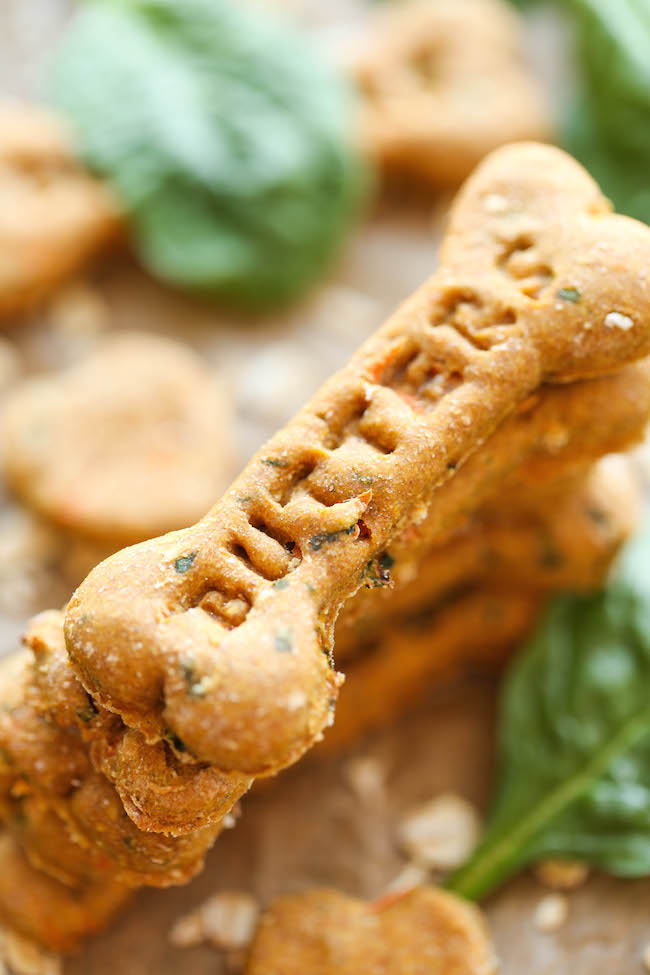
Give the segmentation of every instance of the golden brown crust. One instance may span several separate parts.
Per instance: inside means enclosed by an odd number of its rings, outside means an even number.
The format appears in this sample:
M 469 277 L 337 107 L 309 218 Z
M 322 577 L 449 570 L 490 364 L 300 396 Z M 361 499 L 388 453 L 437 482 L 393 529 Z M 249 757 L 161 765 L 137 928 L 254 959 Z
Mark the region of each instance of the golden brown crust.
M 130 807 L 103 773 L 109 770 L 112 752 L 118 752 L 125 733 L 114 716 L 99 713 L 67 667 L 62 634 L 62 614 L 53 611 L 36 618 L 27 639 L 36 649 L 36 660 L 23 653 L 3 664 L 0 699 L 0 749 L 2 756 L 2 813 L 8 828 L 18 839 L 33 863 L 66 884 L 89 883 L 107 877 L 131 886 L 145 884 L 162 887 L 185 882 L 201 869 L 205 853 L 219 831 L 222 813 L 230 809 L 238 796 L 225 796 L 220 780 L 210 793 L 210 770 L 189 770 L 177 778 L 173 756 L 157 776 L 144 777 L 154 762 L 147 762 L 147 747 L 135 751 L 135 764 L 125 772 L 127 783 L 154 797 L 160 789 L 158 803 L 151 801 L 144 815 L 126 815 Z M 182 820 L 184 836 L 164 835 L 169 818 L 175 816 Z M 192 817 L 198 807 L 201 828 L 192 829 Z M 114 782 L 125 790 L 119 770 L 114 775 Z M 140 827 L 153 823 L 159 832 L 146 832 Z M 221 807 L 217 808 L 210 799 L 215 791 Z M 145 765 L 137 761 L 143 752 Z M 239 794 L 248 786 L 246 779 Z
M 363 972 L 384 975 L 496 975 L 498 966 L 485 921 L 477 907 L 434 887 L 420 887 L 406 893 L 390 895 L 373 903 L 365 903 L 331 889 L 319 889 L 277 899 L 262 916 L 251 948 L 245 974 L 250 975 L 359 975 Z
M 407 174 L 437 186 L 457 186 L 489 151 L 505 143 L 522 139 L 545 139 L 550 133 L 549 119 L 541 90 L 524 62 L 524 35 L 515 13 L 499 0 L 456 0 L 452 3 L 433 0 L 410 0 L 377 15 L 377 24 L 354 72 L 363 97 L 361 121 L 362 139 L 367 152 L 388 174 Z
M 369 732 L 389 723 L 423 699 L 436 684 L 468 671 L 490 672 L 499 668 L 531 630 L 548 597 L 548 591 L 476 584 L 470 584 L 444 594 L 436 601 L 422 602 L 417 611 L 390 619 L 367 635 L 365 643 L 356 643 L 346 667 L 346 680 L 339 697 L 335 722 L 325 733 L 315 752 L 338 752 Z
M 20 313 L 45 297 L 55 286 L 115 240 L 121 234 L 122 220 L 117 203 L 104 185 L 90 176 L 74 158 L 63 125 L 47 110 L 31 105 L 4 101 L 0 106 L 0 255 L 0 318 Z
M 7 835 L 0 835 L 0 922 L 12 929 L 56 952 L 68 952 L 76 950 L 86 938 L 101 931 L 130 898 L 130 890 L 118 884 L 104 880 L 100 883 L 70 888 L 31 866 L 15 841 Z
M 163 833 L 173 836 L 191 833 L 206 826 L 215 826 L 250 786 L 250 778 L 246 776 L 224 775 L 209 767 L 181 763 L 165 742 L 147 745 L 141 734 L 124 726 L 117 716 L 96 706 L 75 677 L 66 654 L 63 633 L 63 613 L 49 610 L 31 620 L 24 640 L 35 656 L 26 695 L 38 711 L 45 712 L 55 726 L 52 732 L 58 749 L 63 749 L 66 740 L 72 740 L 82 752 L 87 765 L 88 761 L 113 784 L 129 817 L 140 830 Z M 29 748 L 32 760 L 38 760 L 45 748 L 42 732 L 38 746 Z M 40 773 L 34 777 L 47 792 L 53 792 L 45 783 L 46 765 L 40 764 Z M 29 757 L 22 754 L 16 764 L 24 770 Z M 18 737 L 24 742 L 25 734 Z
M 4 404 L 0 424 L 4 474 L 10 489 L 35 511 L 60 527 L 115 548 L 193 523 L 205 513 L 231 474 L 227 431 L 230 425 L 225 397 L 213 374 L 189 348 L 171 340 L 143 333 L 124 333 L 109 338 L 89 357 L 60 374 L 29 379 L 14 389 Z
M 327 725 L 339 680 L 327 661 L 333 624 L 342 602 L 360 587 L 366 566 L 407 526 L 425 518 L 437 490 L 509 414 L 544 382 L 566 382 L 610 372 L 650 352 L 650 297 L 645 276 L 650 258 L 650 230 L 631 220 L 612 215 L 594 183 L 576 163 L 557 149 L 526 143 L 497 151 L 481 165 L 457 199 L 438 271 L 252 461 L 221 502 L 196 527 L 120 552 L 93 571 L 72 599 L 67 613 L 66 640 L 72 663 L 95 700 L 155 742 L 171 731 L 188 756 L 227 771 L 266 775 L 299 758 Z
M 7 829 L 17 840 L 34 866 L 70 886 L 107 880 L 135 888 L 144 885 L 164 888 L 184 884 L 202 870 L 205 855 L 220 829 L 211 828 L 178 838 L 138 830 L 126 813 L 112 786 L 104 776 L 97 774 L 87 777 L 66 799 L 56 800 L 34 791 L 16 799 L 5 823 Z

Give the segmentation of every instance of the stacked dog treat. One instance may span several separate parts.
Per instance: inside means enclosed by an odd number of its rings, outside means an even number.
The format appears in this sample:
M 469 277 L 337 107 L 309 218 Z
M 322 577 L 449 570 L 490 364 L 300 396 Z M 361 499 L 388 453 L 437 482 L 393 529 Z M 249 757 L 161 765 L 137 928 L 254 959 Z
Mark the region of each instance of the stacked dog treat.
M 30 903 L 0 886 L 1 918 L 55 948 L 69 948 L 107 919 L 134 886 L 182 883 L 199 870 L 206 851 L 255 777 L 272 775 L 297 760 L 331 726 L 342 677 L 333 669 L 334 627 L 343 603 L 355 596 L 339 622 L 340 645 L 350 660 L 350 696 L 341 740 L 402 707 L 422 680 L 459 658 L 499 654 L 523 634 L 554 587 L 595 585 L 629 529 L 632 488 L 626 476 L 594 462 L 606 452 L 623 449 L 640 437 L 648 412 L 648 366 L 642 358 L 650 354 L 650 230 L 628 219 L 614 216 L 595 185 L 579 166 L 555 148 L 521 144 L 498 151 L 484 162 L 462 191 L 453 212 L 439 270 L 255 458 L 211 512 L 194 527 L 122 550 L 92 571 L 63 613 L 45 613 L 30 625 L 25 653 L 5 662 L 2 683 L 2 797 L 6 828 L 5 861 L 32 878 Z M 37 914 L 54 896 L 58 905 L 47 926 Z M 415 613 L 421 630 L 407 634 L 402 619 Z M 375 647 L 362 655 L 357 649 L 360 634 Z M 381 588 L 391 573 L 395 591 Z
M 642 361 L 611 376 L 547 390 L 504 423 L 438 496 L 444 509 L 446 493 L 456 501 L 464 480 L 474 479 L 471 505 L 481 498 L 477 511 L 459 511 L 459 521 L 434 530 L 435 543 L 418 565 L 415 558 L 423 534 L 401 538 L 369 573 L 370 587 L 345 606 L 338 621 L 335 642 L 337 660 L 348 675 L 337 708 L 337 719 L 320 749 L 335 750 L 374 727 L 393 718 L 429 689 L 433 681 L 464 669 L 498 667 L 529 632 L 552 591 L 580 591 L 598 587 L 619 547 L 634 529 L 639 509 L 639 491 L 633 467 L 625 456 L 602 456 L 623 450 L 641 439 L 650 413 L 650 362 Z

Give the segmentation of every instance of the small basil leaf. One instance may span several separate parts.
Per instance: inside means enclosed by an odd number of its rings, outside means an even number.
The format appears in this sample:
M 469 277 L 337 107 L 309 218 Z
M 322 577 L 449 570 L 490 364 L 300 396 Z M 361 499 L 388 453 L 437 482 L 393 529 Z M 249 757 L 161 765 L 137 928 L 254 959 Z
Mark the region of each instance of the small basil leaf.
M 127 210 L 141 260 L 155 273 L 176 285 L 262 309 L 293 298 L 315 281 L 335 253 L 364 196 L 365 172 L 350 139 L 352 102 L 348 88 L 302 33 L 257 4 L 224 0 L 88 0 L 76 11 L 53 65 L 53 100 L 66 113 L 84 160 L 112 184 Z
M 650 532 L 646 531 L 627 547 L 613 580 L 604 591 L 593 596 L 568 596 L 555 599 L 541 626 L 512 666 L 504 684 L 500 721 L 498 785 L 483 839 L 470 860 L 449 880 L 449 888 L 470 898 L 482 897 L 522 866 L 548 856 L 579 858 L 618 876 L 650 875 Z
M 564 139 L 567 148 L 582 161 L 614 202 L 617 210 L 650 223 L 650 190 L 647 176 L 650 163 L 650 0 L 570 0 L 568 6 L 575 23 L 577 57 L 582 77 L 582 96 L 567 122 Z

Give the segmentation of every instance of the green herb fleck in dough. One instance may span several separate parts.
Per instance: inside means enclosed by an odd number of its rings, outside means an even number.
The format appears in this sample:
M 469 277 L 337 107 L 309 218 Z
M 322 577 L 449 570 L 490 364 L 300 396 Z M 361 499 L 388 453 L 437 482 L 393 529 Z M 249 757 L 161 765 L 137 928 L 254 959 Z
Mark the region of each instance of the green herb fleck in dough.
M 186 685 L 187 691 L 190 696 L 196 698 L 201 698 L 205 696 L 206 689 L 204 683 L 204 678 L 199 678 L 193 661 L 187 657 L 181 657 L 179 662 Z
M 383 570 L 388 571 L 394 566 L 395 562 L 394 558 L 387 552 L 380 553 L 378 560 L 380 565 Z
M 540 545 L 539 554 L 539 561 L 541 566 L 549 570 L 557 569 L 562 566 L 564 562 L 564 558 L 561 552 L 553 546 L 549 539 Z
M 291 630 L 288 626 L 278 626 L 275 632 L 275 648 L 278 652 L 287 653 L 293 652 L 294 648 L 293 638 Z
M 77 710 L 75 713 L 80 720 L 85 723 L 90 723 L 98 713 L 97 708 L 92 698 L 89 694 L 86 694 L 87 700 L 87 707 L 82 710 Z
M 180 737 L 168 727 L 163 736 L 174 748 L 177 752 L 182 753 L 189 752 L 190 751 Z
M 196 673 L 193 661 L 189 658 L 181 655 L 179 662 L 185 681 L 188 686 L 194 683 L 196 677 Z
M 576 0 L 565 5 L 573 24 L 578 75 L 578 98 L 572 111 L 566 113 L 567 121 L 561 142 L 588 170 L 614 204 L 617 211 L 650 223 L 650 193 L 648 189 L 648 172 L 650 168 L 650 89 L 648 70 L 648 51 L 650 47 L 650 21 L 648 0 Z
M 281 578 L 273 582 L 273 587 L 280 590 L 287 589 L 289 585 L 289 581 L 285 578 Z
M 296 298 L 318 279 L 334 257 L 368 194 L 367 170 L 353 138 L 354 97 L 350 86 L 312 43 L 308 34 L 259 4 L 221 0 L 98 0 L 79 4 L 56 55 L 50 92 L 72 129 L 80 153 L 92 169 L 107 179 L 122 202 L 140 259 L 154 273 L 177 286 L 263 311 Z
M 319 533 L 313 536 L 312 537 L 309 542 L 310 548 L 314 551 L 318 551 L 325 545 L 336 541 L 343 535 L 348 535 L 353 534 L 357 526 L 356 523 L 348 527 L 332 533 Z
M 609 515 L 604 510 L 591 506 L 586 509 L 588 517 L 597 525 L 601 527 L 608 527 L 610 523 Z
M 193 552 L 191 553 L 177 558 L 174 563 L 175 570 L 180 574 L 186 573 L 192 566 L 197 556 L 197 552 Z
M 287 468 L 289 465 L 287 461 L 282 460 L 275 458 L 270 457 L 266 458 L 263 458 L 262 461 L 265 465 L 277 468 Z
M 580 291 L 576 288 L 571 287 L 567 288 L 562 288 L 558 290 L 557 297 L 562 300 L 573 303 L 578 303 L 581 297 Z
M 78 718 L 84 723 L 89 723 L 93 720 L 97 713 L 90 709 L 84 710 L 76 710 L 75 713 Z
M 363 574 L 363 578 L 366 588 L 378 588 L 392 585 L 392 580 L 390 574 L 390 570 L 394 564 L 394 560 L 387 551 L 381 554 L 376 558 L 372 559 L 368 562 Z

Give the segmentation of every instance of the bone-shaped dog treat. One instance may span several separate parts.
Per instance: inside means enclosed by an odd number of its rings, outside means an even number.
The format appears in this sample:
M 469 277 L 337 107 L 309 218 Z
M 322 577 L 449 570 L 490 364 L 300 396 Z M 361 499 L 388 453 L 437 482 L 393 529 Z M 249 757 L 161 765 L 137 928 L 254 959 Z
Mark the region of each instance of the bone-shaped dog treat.
M 341 614 L 336 628 L 335 643 L 338 662 L 346 664 L 362 648 L 382 634 L 385 626 L 398 625 L 411 617 L 426 617 L 440 605 L 478 585 L 490 585 L 543 593 L 560 590 L 585 591 L 599 586 L 619 548 L 636 528 L 640 507 L 639 485 L 626 458 L 608 457 L 595 464 L 582 481 L 571 485 L 566 493 L 553 492 L 536 511 L 514 506 L 482 509 L 467 526 L 462 527 L 443 544 L 432 548 L 422 560 L 416 577 L 391 591 L 386 587 L 379 593 L 375 587 L 369 592 L 388 597 L 364 601 L 357 614 Z
M 31 620 L 25 639 L 36 658 L 28 698 L 36 699 L 37 709 L 48 713 L 57 726 L 57 752 L 63 748 L 62 732 L 80 748 L 80 737 L 89 744 L 93 765 L 113 783 L 130 818 L 141 829 L 173 835 L 189 833 L 207 825 L 216 825 L 251 784 L 250 776 L 222 775 L 216 769 L 184 764 L 178 761 L 163 742 L 147 746 L 141 734 L 125 727 L 116 716 L 95 706 L 75 677 L 68 663 L 63 636 L 63 613 L 49 610 Z M 33 764 L 41 757 L 44 745 L 29 751 Z M 28 759 L 23 754 L 17 763 L 24 767 Z
M 5 711 L 0 722 L 0 743 L 4 760 L 11 762 L 4 772 L 5 819 L 39 871 L 27 864 L 8 838 L 0 844 L 0 866 L 17 872 L 30 886 L 16 902 L 0 884 L 0 918 L 55 950 L 69 950 L 85 935 L 102 926 L 127 898 L 125 883 L 161 885 L 186 880 L 197 867 L 210 837 L 207 833 L 188 860 L 188 847 L 160 845 L 156 838 L 139 834 L 120 811 L 108 788 L 90 768 L 89 757 L 78 732 L 87 728 L 91 751 L 100 741 L 109 755 L 122 723 L 114 716 L 99 713 L 76 680 L 68 664 L 62 641 L 62 614 L 52 611 L 37 617 L 30 625 L 26 642 L 35 656 L 33 663 L 20 654 L 3 661 L 3 702 Z M 477 658 L 482 665 L 498 663 L 529 626 L 544 594 L 506 589 L 471 589 L 467 584 L 462 591 L 442 599 L 434 593 L 434 606 L 421 607 L 409 623 L 399 618 L 400 602 L 369 655 L 367 646 L 350 663 L 350 679 L 339 705 L 336 724 L 323 741 L 324 750 L 337 750 L 377 724 L 392 719 L 413 701 L 431 681 Z M 186 789 L 181 781 L 174 792 L 167 781 L 160 808 L 154 803 L 152 818 L 168 805 L 178 805 L 189 822 Z M 574 547 L 589 549 L 590 539 L 568 538 L 563 578 L 571 583 L 571 563 L 582 582 L 580 554 L 572 559 Z M 79 816 L 77 800 L 70 797 L 78 788 L 87 793 L 89 777 L 92 791 L 109 805 L 92 807 L 93 817 Z M 99 837 L 87 828 L 94 820 L 117 824 L 108 837 Z M 59 897 L 64 910 L 56 925 L 46 922 L 55 898 Z M 603 498 L 613 504 L 612 518 L 630 506 L 625 497 Z M 137 764 L 160 747 L 141 745 L 135 756 Z M 428 559 L 423 566 L 417 589 L 431 583 Z M 156 776 L 148 785 L 154 797 L 161 780 Z M 584 501 L 592 507 L 598 503 L 598 492 Z M 194 770 L 198 792 L 204 770 Z M 519 573 L 522 553 L 518 547 L 514 557 Z M 598 554 L 590 551 L 586 562 L 599 562 Z M 146 780 L 147 764 L 134 774 Z M 209 814 L 209 795 L 204 795 L 205 811 Z M 514 522 L 512 534 L 522 534 Z M 123 844 L 130 852 L 119 855 Z
M 452 542 L 477 509 L 491 504 L 503 511 L 519 510 L 527 503 L 535 512 L 549 490 L 564 489 L 563 481 L 573 490 L 597 458 L 605 454 L 625 450 L 642 439 L 650 414 L 650 359 L 626 367 L 616 374 L 579 383 L 546 388 L 508 418 L 455 475 L 438 490 L 435 504 L 427 518 L 394 538 L 382 561 L 390 567 L 390 580 L 398 591 L 386 592 L 371 583 L 383 566 L 372 565 L 367 574 L 366 585 L 344 607 L 338 620 L 335 643 L 340 661 L 340 640 L 349 624 L 380 608 L 382 602 L 394 603 L 404 586 L 411 587 L 420 564 L 432 547 Z
M 115 239 L 121 231 L 121 218 L 118 206 L 106 187 L 88 174 L 74 158 L 61 123 L 46 110 L 20 103 L 4 102 L 0 107 L 0 226 L 0 318 L 20 312 L 42 298 L 60 282 Z
M 617 551 L 634 528 L 634 515 L 639 506 L 639 490 L 626 459 L 607 457 L 597 464 L 582 491 L 563 500 L 555 498 L 552 509 L 538 514 L 542 529 L 541 539 L 514 519 L 494 542 L 489 565 L 480 565 L 486 552 L 475 532 L 428 554 L 414 583 L 393 595 L 371 619 L 363 618 L 354 626 L 337 631 L 337 655 L 345 661 L 346 679 L 337 707 L 336 721 L 314 752 L 336 752 L 369 731 L 394 719 L 428 694 L 434 685 L 469 670 L 495 670 L 522 643 L 554 589 L 581 590 L 599 585 Z
M 480 502 L 515 473 L 521 481 L 522 473 L 512 467 L 523 462 L 533 471 L 525 483 L 529 494 L 532 482 L 562 479 L 562 468 L 584 463 L 601 453 L 625 448 L 642 434 L 650 405 L 650 362 L 630 365 L 614 376 L 547 389 L 536 401 L 511 416 L 437 495 L 435 517 L 427 520 L 439 531 L 446 526 L 445 509 L 454 524 Z M 53 611 L 36 619 L 29 628 L 28 644 L 36 654 L 36 687 L 39 706 L 50 711 L 78 745 L 79 731 L 92 745 L 91 753 L 96 766 L 112 781 L 129 816 L 140 829 L 177 833 L 189 832 L 218 820 L 248 785 L 248 778 L 229 782 L 213 769 L 181 764 L 163 743 L 148 747 L 139 732 L 125 729 L 117 718 L 106 724 L 107 713 L 93 707 L 69 668 L 63 643 L 61 614 Z M 475 574 L 476 553 L 495 541 L 456 533 L 443 551 L 424 558 L 418 578 L 390 593 L 363 589 L 347 605 L 336 626 L 337 657 L 345 661 L 356 645 L 387 616 L 417 608 L 423 600 L 436 601 L 436 591 L 450 584 L 449 574 Z M 390 545 L 399 558 L 391 572 L 398 582 L 414 561 L 413 529 Z M 52 766 L 62 774 L 61 754 L 65 752 L 66 733 L 58 733 Z M 576 565 L 565 553 L 563 572 L 569 572 L 572 585 L 585 583 L 576 577 Z M 43 766 L 45 743 L 41 740 L 39 749 L 32 748 L 32 760 Z M 588 572 L 593 576 L 594 551 L 584 549 Z M 7 735 L 14 749 L 22 740 L 15 727 Z M 522 554 L 520 532 L 515 539 L 515 559 Z M 557 577 L 545 570 L 547 587 Z M 501 551 L 503 572 L 511 564 Z M 442 578 L 435 564 L 445 566 L 446 576 Z M 529 559 L 529 578 L 537 563 Z M 87 753 L 82 749 L 83 762 L 88 765 Z M 592 422 L 594 414 L 602 418 L 598 424 Z M 605 558 L 614 550 L 606 546 Z M 534 532 L 528 545 L 536 543 Z
M 457 185 L 485 155 L 499 145 L 519 139 L 544 139 L 551 131 L 541 91 L 524 62 L 525 39 L 516 15 L 503 0 L 410 0 L 377 14 L 378 25 L 356 67 L 355 76 L 362 94 L 361 134 L 367 151 L 387 172 L 413 175 L 435 185 Z
M 483 917 L 476 907 L 444 891 L 431 887 L 420 887 L 410 891 L 387 895 L 374 903 L 365 903 L 331 889 L 314 890 L 277 899 L 261 917 L 250 951 L 244 975 L 359 975 L 363 972 L 375 975 L 476 975 L 496 975 L 498 965 Z
M 16 654 L 4 661 L 0 673 L 1 804 L 4 821 L 26 850 L 32 862 L 63 883 L 78 885 L 106 879 L 128 885 L 166 886 L 186 882 L 202 867 L 203 857 L 219 831 L 221 818 L 211 801 L 210 775 L 195 771 L 189 798 L 200 793 L 201 813 L 212 825 L 177 838 L 161 835 L 161 822 L 157 819 L 158 832 L 143 832 L 125 812 L 124 805 L 111 782 L 91 765 L 90 754 L 79 733 L 88 727 L 88 737 L 103 740 L 103 749 L 108 753 L 120 743 L 120 730 L 103 721 L 70 670 L 65 674 L 61 613 L 51 612 L 34 619 L 26 640 L 37 655 L 34 662 L 29 654 Z M 181 776 L 173 797 L 168 789 L 159 799 L 166 806 L 178 803 L 189 826 L 193 810 Z M 216 793 L 225 812 L 239 796 L 229 794 L 219 781 Z M 143 751 L 145 766 L 132 769 L 131 779 L 137 782 L 151 771 L 146 747 Z M 158 781 L 151 775 L 147 785 L 154 798 Z M 175 782 L 174 760 L 167 771 L 167 783 Z M 148 817 L 154 816 L 159 807 L 153 802 Z
M 14 757 L 14 775 L 4 791 L 10 792 L 19 773 L 53 798 L 67 797 L 89 773 L 90 761 L 113 782 L 127 814 L 139 828 L 178 835 L 218 822 L 250 782 L 244 777 L 238 782 L 209 768 L 178 763 L 165 744 L 146 745 L 141 734 L 125 728 L 117 717 L 94 706 L 70 669 L 64 647 L 61 612 L 51 610 L 31 622 L 26 641 L 37 658 L 25 696 L 28 708 L 15 709 L 0 724 L 0 741 L 6 754 Z M 616 490 L 616 471 L 600 464 L 590 478 L 590 485 L 565 499 L 553 492 L 551 524 L 546 511 L 535 517 L 512 508 L 505 524 L 502 512 L 468 532 L 460 530 L 446 545 L 431 552 L 423 561 L 417 580 L 391 594 L 391 600 L 368 606 L 356 623 L 340 618 L 336 634 L 337 656 L 345 661 L 378 630 L 405 615 L 421 615 L 442 602 L 449 603 L 448 592 L 461 584 L 464 592 L 487 571 L 488 579 L 507 581 L 509 572 L 519 579 L 522 564 L 527 566 L 525 583 L 530 590 L 544 591 L 561 586 L 573 588 L 597 584 L 614 552 L 628 531 L 635 504 L 624 476 L 622 490 Z M 112 855 L 140 881 L 147 863 L 123 852 L 123 835 Z M 350 723 L 345 705 L 342 716 L 325 740 L 336 743 Z M 148 840 L 131 828 L 128 850 L 148 853 Z M 176 859 L 183 861 L 185 851 L 171 849 L 162 860 L 165 875 Z M 611 381 L 583 383 L 590 393 L 612 391 Z M 464 630 L 458 635 L 468 643 L 453 659 L 460 665 L 473 645 Z M 494 624 L 491 631 L 498 648 L 507 642 Z M 608 424 L 603 424 L 602 450 L 610 444 Z M 391 655 L 390 665 L 401 672 L 398 654 Z M 51 726 L 47 735 L 40 717 L 46 713 Z M 448 666 L 448 651 L 443 647 L 440 666 Z M 500 613 L 496 622 L 507 625 L 509 614 Z M 358 723 L 364 724 L 364 709 L 359 707 Z M 639 367 L 628 367 L 628 382 Z M 387 695 L 405 703 L 409 696 Z M 166 882 L 159 870 L 154 883 Z M 426 674 L 434 666 L 426 661 Z M 555 560 L 548 565 L 549 551 Z M 343 702 L 351 698 L 349 689 Z
M 446 594 L 438 604 L 424 605 L 410 616 L 387 620 L 368 635 L 364 643 L 355 643 L 355 653 L 345 661 L 346 679 L 337 706 L 337 719 L 311 753 L 317 759 L 319 755 L 336 753 L 352 745 L 365 735 L 394 721 L 417 705 L 438 685 L 468 673 L 495 673 L 531 631 L 549 595 L 539 590 L 477 583 Z
M 244 774 L 270 774 L 300 757 L 328 724 L 340 679 L 330 664 L 332 628 L 342 602 L 361 586 L 368 561 L 382 553 L 395 535 L 426 517 L 438 489 L 516 407 L 543 383 L 565 382 L 606 373 L 650 353 L 650 230 L 635 221 L 611 214 L 597 187 L 577 163 L 555 148 L 525 144 L 499 150 L 483 163 L 458 197 L 443 249 L 441 268 L 251 462 L 221 502 L 195 527 L 120 552 L 94 570 L 69 603 L 66 625 L 67 648 L 76 671 L 93 698 L 153 742 L 166 738 L 179 756 Z
M 69 792 L 71 775 L 61 758 L 72 743 L 81 755 L 82 771 L 87 772 L 90 759 L 78 736 L 90 743 L 94 765 L 112 781 L 129 816 L 140 829 L 182 834 L 217 821 L 249 784 L 246 777 L 236 784 L 213 769 L 181 764 L 163 743 L 147 747 L 140 733 L 125 728 L 117 718 L 93 706 L 70 670 L 63 642 L 61 613 L 52 611 L 35 619 L 29 627 L 27 642 L 36 655 L 35 682 L 36 704 L 53 715 L 59 727 L 52 739 L 27 736 L 28 752 L 17 764 L 39 763 L 41 787 L 60 798 Z M 474 501 L 491 486 L 495 486 L 517 461 L 536 459 L 534 476 L 539 477 L 540 457 L 551 458 L 554 480 L 561 479 L 561 468 L 583 458 L 626 446 L 639 435 L 647 419 L 650 365 L 646 361 L 628 367 L 615 376 L 547 390 L 539 403 L 510 417 L 438 495 L 436 509 L 439 514 L 450 489 L 470 477 L 475 481 L 471 497 Z M 480 535 L 456 533 L 443 549 L 424 558 L 418 579 L 378 602 L 360 597 L 386 594 L 362 589 L 338 621 L 336 636 L 337 657 L 345 661 L 361 639 L 364 643 L 382 620 L 432 603 L 459 578 L 475 578 L 481 562 L 480 552 L 499 551 L 501 575 L 514 565 L 528 564 L 527 583 L 536 588 L 560 584 L 585 585 L 585 577 L 594 582 L 599 563 L 610 558 L 622 534 L 609 541 L 603 539 L 600 554 L 576 535 L 574 526 L 571 552 L 560 542 L 563 559 L 561 568 L 537 567 L 535 556 L 540 526 L 524 525 L 524 531 L 512 531 L 512 524 L 500 533 L 514 544 L 500 545 L 498 525 Z M 6 736 L 12 752 L 25 747 L 24 725 L 9 726 Z M 328 734 L 326 743 L 338 741 L 348 724 L 345 703 L 338 728 Z M 41 780 L 50 767 L 63 779 L 63 790 Z M 464 490 L 465 503 L 460 505 L 458 490 L 453 498 L 457 518 L 467 510 L 470 491 Z M 143 845 L 137 832 L 129 843 L 137 849 Z M 592 416 L 602 414 L 602 421 L 594 426 Z M 630 504 L 622 504 L 618 510 L 630 511 Z M 352 613 L 361 618 L 350 626 Z M 495 634 L 497 646 L 506 643 Z M 402 556 L 394 571 L 399 572 Z

